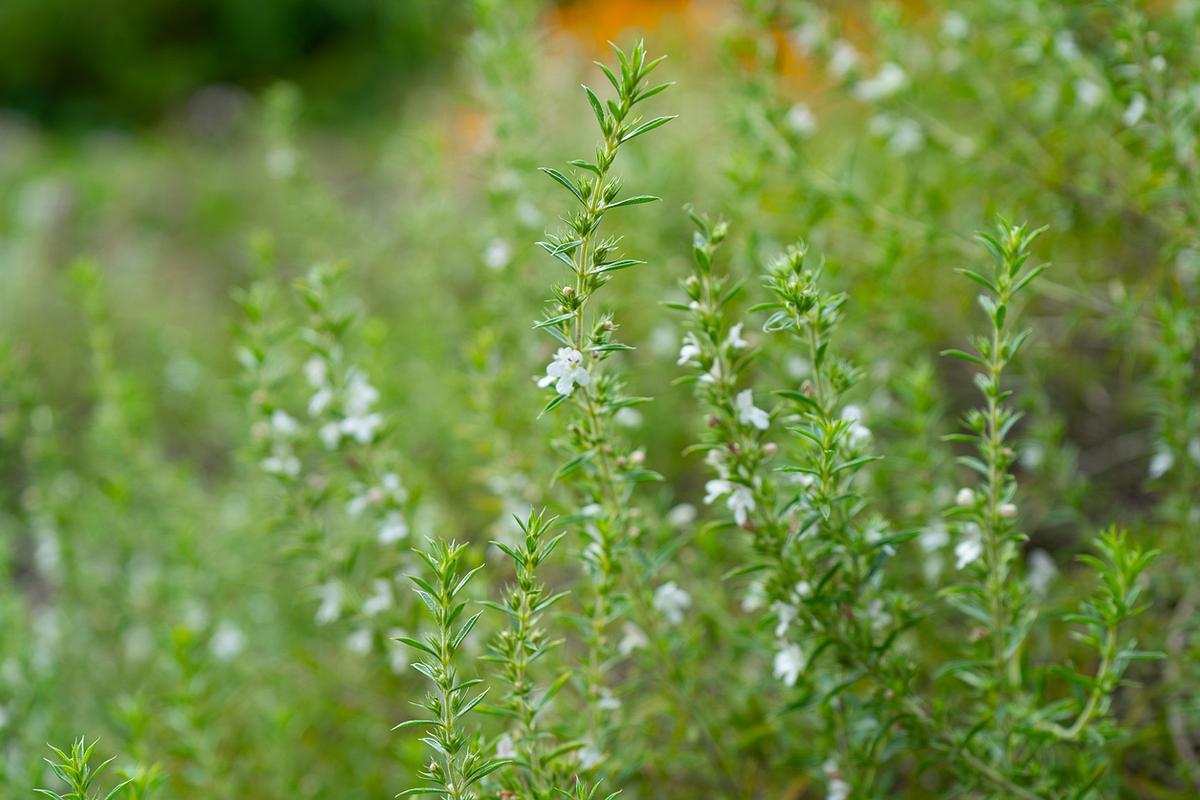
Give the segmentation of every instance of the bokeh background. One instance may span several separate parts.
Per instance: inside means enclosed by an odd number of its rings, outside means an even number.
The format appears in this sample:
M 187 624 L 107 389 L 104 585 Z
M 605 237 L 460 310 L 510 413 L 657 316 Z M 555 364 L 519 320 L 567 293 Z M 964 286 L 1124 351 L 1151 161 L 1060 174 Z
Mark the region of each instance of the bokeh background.
M 554 465 L 534 383 L 552 348 L 529 330 L 558 274 L 534 243 L 563 211 L 563 195 L 535 169 L 590 153 L 593 123 L 577 84 L 603 84 L 591 61 L 643 35 L 676 86 L 654 103 L 681 118 L 621 156 L 629 190 L 660 195 L 664 202 L 621 220 L 625 249 L 651 266 L 605 290 L 636 350 L 624 360 L 639 393 L 654 396 L 628 428 L 667 481 L 649 492 L 659 515 L 703 497 L 704 465 L 682 453 L 702 423 L 687 388 L 674 385 L 679 324 L 658 302 L 676 296 L 690 257 L 685 203 L 732 220 L 731 269 L 754 287 L 763 261 L 801 235 L 828 258 L 830 280 L 852 294 L 843 347 L 867 369 L 859 401 L 886 459 L 871 476 L 882 510 L 900 526 L 927 523 L 963 477 L 942 437 L 974 401 L 969 370 L 936 354 L 963 344 L 980 322 L 970 286 L 952 270 L 984 259 L 970 236 L 998 213 L 1050 226 L 1038 254 L 1055 265 L 1026 312 L 1037 333 L 1018 374 L 1023 525 L 1064 576 L 1051 591 L 1076 596 L 1074 558 L 1097 528 L 1117 520 L 1168 552 L 1147 643 L 1161 648 L 1185 587 L 1200 441 L 1194 404 L 1196 245 L 1196 3 L 1147 4 L 1166 61 L 1161 120 L 1128 119 L 1134 96 L 1151 94 L 1125 66 L 1138 35 L 1117 10 L 1028 1 L 963 3 L 967 29 L 945 24 L 950 6 L 920 3 L 815 3 L 827 40 L 775 3 L 698 0 L 235 2 L 8 0 L 0 5 L 0 564 L 0 788 L 14 798 L 43 779 L 42 743 L 102 735 L 104 750 L 164 767 L 171 797 L 385 797 L 409 784 L 420 744 L 392 731 L 415 689 L 383 631 L 418 626 L 412 603 L 398 601 L 366 650 L 341 644 L 362 623 L 315 625 L 316 583 L 280 490 L 257 469 L 253 401 L 238 354 L 245 341 L 245 288 L 271 285 L 282 328 L 306 319 L 289 286 L 316 264 L 345 264 L 341 289 L 356 318 L 352 345 L 388 409 L 388 441 L 419 499 L 412 530 L 484 544 L 513 513 L 544 502 Z M 691 697 L 722 697 L 718 724 L 773 797 L 818 797 L 799 767 L 824 760 L 796 746 L 804 734 L 767 715 L 753 674 L 770 672 L 749 618 L 727 636 L 714 631 L 745 588 L 718 581 L 738 546 L 698 524 L 672 531 L 680 555 L 667 569 L 689 584 L 701 615 L 690 635 Z M 1165 702 L 1185 710 L 1183 744 L 1198 730 L 1195 693 L 1177 694 L 1159 666 L 1143 667 L 1147 691 L 1123 695 L 1118 713 L 1138 731 L 1114 750 L 1115 773 L 1128 797 L 1190 797 Z M 622 777 L 632 797 L 694 797 L 713 788 L 695 730 L 652 690 L 669 677 L 632 670 L 630 697 L 645 691 L 643 736 L 666 750 Z M 904 85 L 883 93 L 859 89 L 888 62 L 903 65 Z M 786 379 L 792 354 L 766 348 L 760 371 Z M 1047 658 L 1067 652 L 1061 623 L 1037 643 Z M 832 41 L 853 45 L 855 65 L 839 70 Z

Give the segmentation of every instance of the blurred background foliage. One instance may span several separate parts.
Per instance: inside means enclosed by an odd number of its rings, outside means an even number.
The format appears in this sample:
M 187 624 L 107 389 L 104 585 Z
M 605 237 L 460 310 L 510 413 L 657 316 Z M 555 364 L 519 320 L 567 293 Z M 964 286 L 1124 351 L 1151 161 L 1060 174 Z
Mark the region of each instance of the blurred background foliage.
M 687 387 L 673 386 L 678 324 L 659 308 L 688 269 L 687 201 L 733 222 L 733 271 L 754 286 L 762 261 L 802 234 L 828 255 L 830 280 L 851 293 L 844 347 L 868 370 L 860 401 L 887 457 L 871 475 L 896 525 L 926 523 L 962 476 L 940 438 L 973 401 L 969 371 L 935 355 L 970 335 L 978 309 L 952 270 L 983 258 L 969 235 L 999 211 L 1051 227 L 1040 256 L 1055 263 L 1029 313 L 1038 334 L 1020 373 L 1022 522 L 1065 574 L 1093 531 L 1115 519 L 1170 553 L 1145 643 L 1159 648 L 1170 623 L 1179 653 L 1194 652 L 1195 625 L 1169 616 L 1187 605 L 1191 480 L 1153 464 L 1166 451 L 1182 469 L 1198 420 L 1178 415 L 1194 399 L 1195 323 L 1154 315 L 1159 300 L 1194 309 L 1200 262 L 1195 235 L 1195 114 L 1191 142 L 1148 142 L 1121 121 L 1138 87 L 1120 82 L 1124 17 L 1107 4 L 972 2 L 970 41 L 946 40 L 940 7 L 922 3 L 814 3 L 870 69 L 887 60 L 904 64 L 910 83 L 895 97 L 865 104 L 828 70 L 774 3 L 636 0 L 569 2 L 225 2 L 4 0 L 0 7 L 0 521 L 7 545 L 0 559 L 15 591 L 0 590 L 0 788 L 13 797 L 42 780 L 41 745 L 87 731 L 134 758 L 164 763 L 173 797 L 380 797 L 407 785 L 420 749 L 389 727 L 408 716 L 413 678 L 392 672 L 386 643 L 364 658 L 313 626 L 314 587 L 293 554 L 279 492 L 248 458 L 251 420 L 239 366 L 237 289 L 262 280 L 278 287 L 295 320 L 306 319 L 287 287 L 314 264 L 342 261 L 359 320 L 354 347 L 396 421 L 388 436 L 426 510 L 413 529 L 484 544 L 509 513 L 539 501 L 551 464 L 533 382 L 551 348 L 528 331 L 555 272 L 532 244 L 555 219 L 562 197 L 534 169 L 586 153 L 592 125 L 577 88 L 609 41 L 645 35 L 678 85 L 659 106 L 682 117 L 618 165 L 633 190 L 663 196 L 654 212 L 630 216 L 624 248 L 652 265 L 612 287 L 639 393 L 656 397 L 630 431 L 668 482 L 652 490 L 656 508 L 701 503 L 704 465 L 681 454 L 700 426 Z M 754 676 L 770 674 L 750 619 L 727 637 L 714 631 L 745 589 L 718 581 L 733 544 L 709 528 L 680 531 L 675 573 L 698 601 L 688 652 L 670 654 L 693 677 L 684 694 L 712 699 L 717 724 L 772 797 L 817 797 L 814 786 L 778 777 L 824 756 L 803 754 L 804 733 L 769 715 Z M 1118 712 L 1139 725 L 1112 753 L 1126 797 L 1189 797 L 1187 759 L 1175 755 L 1199 731 L 1197 697 L 1148 665 Z M 669 754 L 618 776 L 634 798 L 669 784 L 679 798 L 715 791 L 695 727 L 653 689 L 667 679 L 650 668 L 629 678 L 646 682 L 643 737 Z M 1195 84 L 1195 4 L 1147 5 L 1165 31 L 1159 44 L 1183 85 Z M 792 353 L 766 349 L 761 372 L 786 375 Z M 1079 101 L 1085 79 L 1103 94 L 1098 107 Z M 1066 637 L 1046 636 L 1040 651 L 1061 654 Z M 1062 30 L 1085 59 L 1065 59 Z M 1164 720 L 1167 699 L 1188 716 Z M 407 604 L 393 624 L 417 624 Z

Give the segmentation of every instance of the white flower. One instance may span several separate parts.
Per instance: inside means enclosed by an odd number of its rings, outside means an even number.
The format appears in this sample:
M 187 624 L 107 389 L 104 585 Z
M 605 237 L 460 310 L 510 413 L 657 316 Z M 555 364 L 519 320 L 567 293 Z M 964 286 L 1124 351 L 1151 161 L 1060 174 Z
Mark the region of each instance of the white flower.
M 376 432 L 382 424 L 382 419 L 379 413 L 369 413 L 361 415 L 350 416 L 342 420 L 340 427 L 340 432 L 354 439 L 363 445 L 372 441 Z
M 403 502 L 407 497 L 407 492 L 399 476 L 393 472 L 389 472 L 381 476 L 380 483 L 381 488 L 390 496 L 398 502 Z
M 300 460 L 295 456 L 286 452 L 267 457 L 260 464 L 261 468 L 269 474 L 291 477 L 295 477 L 299 474 L 301 467 Z
M 585 386 L 590 385 L 590 375 L 581 365 L 584 356 L 579 351 L 568 347 L 564 347 L 557 350 L 553 359 L 547 367 L 545 376 L 538 381 L 538 386 L 543 388 L 553 384 L 558 395 L 570 395 L 576 385 Z
M 409 533 L 409 528 L 402 514 L 393 510 L 387 514 L 378 533 L 378 541 L 385 545 L 393 544 L 406 538 Z
M 1012 503 L 1003 503 L 996 509 L 1001 517 L 1007 519 L 1011 519 L 1015 518 L 1018 512 L 1017 506 Z
M 702 349 L 697 338 L 693 333 L 689 332 L 684 336 L 677 360 L 677 365 L 684 366 L 700 357 L 702 353 Z
M 1054 43 L 1054 48 L 1057 55 L 1066 62 L 1074 61 L 1080 58 L 1081 53 L 1075 41 L 1073 34 L 1069 31 L 1061 31 L 1055 36 Z
M 815 116 L 809 107 L 803 103 L 796 103 L 788 110 L 784 121 L 786 126 L 795 133 L 804 137 L 811 136 L 817 130 L 817 124 Z
M 623 656 L 627 656 L 637 650 L 649 646 L 649 640 L 645 633 L 637 626 L 630 622 L 625 622 L 623 626 L 623 636 L 618 645 L 618 652 Z
M 361 628 L 356 630 L 347 637 L 345 641 L 346 646 L 350 651 L 359 655 L 364 655 L 370 652 L 372 644 L 372 634 L 370 629 Z
M 892 62 L 885 62 L 874 77 L 859 82 L 854 88 L 854 93 L 857 98 L 865 102 L 870 102 L 886 98 L 903 88 L 907 82 L 907 76 L 902 67 Z
M 223 661 L 230 661 L 242 652 L 245 642 L 245 637 L 242 631 L 235 625 L 227 621 L 221 621 L 209 642 L 210 651 L 217 659 Z
M 592 769 L 600 764 L 603 760 L 604 756 L 596 747 L 589 743 L 575 752 L 581 770 L 587 771 Z
M 1026 445 L 1020 452 L 1020 463 L 1026 469 L 1031 470 L 1035 470 L 1043 463 L 1045 452 L 1043 446 L 1039 443 L 1034 442 Z
M 847 74 L 858 63 L 859 54 L 852 44 L 844 40 L 839 40 L 834 44 L 828 70 L 836 77 L 841 77 Z
M 350 417 L 362 417 L 368 415 L 372 406 L 379 398 L 379 393 L 369 382 L 364 373 L 354 368 L 349 375 L 345 400 L 346 415 Z
M 749 584 L 741 603 L 741 608 L 744 612 L 749 613 L 759 610 L 764 606 L 767 598 L 765 587 L 761 580 L 756 580 Z
M 289 146 L 283 145 L 271 148 L 267 155 L 267 169 L 270 175 L 277 179 L 286 179 L 295 174 L 298 163 L 298 156 L 296 150 Z
M 1122 116 L 1123 123 L 1128 127 L 1133 127 L 1141 120 L 1147 110 L 1148 106 L 1147 100 L 1144 95 L 1139 93 L 1134 95 Z
M 925 139 L 922 127 L 916 120 L 906 117 L 895 121 L 892 131 L 887 143 L 888 150 L 895 155 L 902 156 L 918 151 L 923 147 Z
M 746 525 L 749 513 L 755 509 L 756 505 L 751 489 L 741 485 L 735 485 L 726 506 L 733 512 L 736 523 L 740 526 Z
M 270 420 L 271 427 L 274 432 L 280 436 L 289 437 L 294 435 L 299 432 L 299 425 L 296 420 L 284 411 L 280 409 L 276 409 L 272 414 Z
M 979 559 L 982 554 L 982 545 L 981 536 L 977 527 L 973 525 L 962 540 L 955 546 L 956 568 L 960 570 Z
M 948 39 L 956 41 L 964 39 L 969 33 L 970 27 L 968 21 L 962 14 L 955 11 L 949 11 L 943 17 L 941 23 L 941 32 Z
M 739 350 L 748 347 L 749 342 L 742 337 L 742 331 L 745 323 L 739 323 L 731 327 L 725 345 L 732 350 Z
M 314 356 L 306 361 L 303 367 L 303 371 L 306 379 L 312 388 L 320 388 L 327 385 L 327 366 L 324 360 L 318 357 Z
M 856 405 L 847 405 L 843 410 L 841 416 L 844 421 L 848 422 L 847 434 L 850 445 L 856 447 L 864 444 L 872 437 L 869 429 L 861 423 L 863 416 L 862 410 Z
M 615 695 L 609 687 L 602 687 L 596 703 L 597 708 L 603 711 L 618 711 L 621 707 L 621 702 Z
M 1165 57 L 1161 55 L 1156 55 L 1151 58 L 1149 63 L 1152 70 L 1155 72 L 1161 73 L 1165 71 L 1167 64 Z
M 714 361 L 711 369 L 700 377 L 700 382 L 707 384 L 714 384 L 721 380 L 722 376 L 721 366 L 719 361 Z
M 975 503 L 975 494 L 970 488 L 964 487 L 959 489 L 955 497 L 956 504 L 960 507 L 967 508 L 972 507 Z
M 696 508 L 691 503 L 682 503 L 673 507 L 667 514 L 667 520 L 670 525 L 675 528 L 685 528 L 695 521 L 697 514 Z
M 1075 81 L 1074 88 L 1076 98 L 1079 103 L 1084 109 L 1089 110 L 1098 106 L 1103 98 L 1103 88 L 1095 82 L 1085 78 L 1080 78 Z
M 363 614 L 368 617 L 376 616 L 391 607 L 394 601 L 391 585 L 387 580 L 377 579 L 372 582 L 373 592 L 363 604 L 361 609 Z
M 495 753 L 496 759 L 512 759 L 517 756 L 517 752 L 511 737 L 506 734 L 500 738 L 496 745 Z
M 891 622 L 892 616 L 885 611 L 883 600 L 876 599 L 871 602 L 866 610 L 866 616 L 871 620 L 872 626 L 877 629 L 887 626 Z
M 1043 549 L 1034 549 L 1029 553 L 1027 574 L 1030 587 L 1034 594 L 1040 597 L 1046 595 L 1051 582 L 1058 572 L 1054 559 Z
M 789 644 L 778 651 L 774 658 L 773 667 L 773 673 L 774 677 L 784 682 L 785 686 L 794 686 L 806 665 L 806 658 L 801 648 L 795 644 Z
M 342 596 L 343 592 L 341 584 L 336 581 L 329 581 L 318 588 L 318 595 L 320 603 L 314 619 L 318 625 L 328 624 L 338 619 L 341 613 Z
M 624 407 L 618 410 L 613 417 L 615 423 L 627 428 L 639 428 L 643 422 L 643 416 L 636 408 Z
M 918 541 L 919 546 L 924 552 L 928 553 L 938 551 L 950 542 L 950 536 L 944 525 L 938 520 L 933 520 L 920 535 Z
M 765 411 L 754 406 L 752 389 L 748 389 L 739 393 L 736 397 L 736 406 L 739 422 L 744 425 L 750 425 L 761 430 L 766 430 L 769 426 L 769 414 Z
M 731 481 L 723 479 L 713 479 L 706 482 L 705 486 L 706 494 L 704 500 L 705 505 L 710 505 L 721 497 L 733 491 L 734 485 Z
M 512 249 L 508 242 L 501 238 L 494 238 L 488 244 L 484 252 L 483 257 L 484 264 L 490 269 L 496 271 L 501 270 L 510 263 L 512 256 Z
M 318 389 L 311 397 L 308 406 L 308 411 L 309 415 L 315 417 L 321 415 L 333 403 L 334 395 L 332 388 L 326 386 Z
M 1151 458 L 1148 470 L 1150 477 L 1155 479 L 1161 477 L 1169 471 L 1174 464 L 1174 457 L 1171 451 L 1166 449 L 1160 449 Z
M 328 422 L 319 428 L 318 435 L 327 450 L 333 450 L 337 448 L 342 436 L 342 426 L 337 422 Z
M 691 596 L 684 590 L 677 586 L 676 582 L 672 581 L 658 587 L 654 594 L 653 605 L 671 624 L 679 624 L 683 619 L 684 611 L 690 607 L 692 603 Z
M 775 638 L 783 638 L 786 634 L 791 624 L 797 616 L 798 612 L 797 608 L 790 604 L 779 601 L 772 603 L 772 611 L 776 617 L 777 621 L 774 631 Z

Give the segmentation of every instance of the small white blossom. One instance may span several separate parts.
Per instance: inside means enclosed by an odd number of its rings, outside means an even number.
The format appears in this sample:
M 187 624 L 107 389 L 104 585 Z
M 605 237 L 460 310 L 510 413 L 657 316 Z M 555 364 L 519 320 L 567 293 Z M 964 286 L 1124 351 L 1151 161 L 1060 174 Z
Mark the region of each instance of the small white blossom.
M 955 546 L 956 568 L 960 570 L 979 559 L 982 554 L 982 545 L 981 536 L 976 526 L 972 526 L 960 542 Z
M 1170 450 L 1164 449 L 1159 449 L 1152 457 L 1150 461 L 1148 471 L 1150 477 L 1156 479 L 1161 477 L 1169 471 L 1174 464 L 1174 456 Z
M 1030 587 L 1034 594 L 1043 598 L 1047 593 L 1051 582 L 1058 573 L 1057 567 L 1053 559 L 1044 549 L 1034 549 L 1029 553 L 1027 574 Z
M 1147 100 L 1144 95 L 1139 93 L 1134 95 L 1129 104 L 1122 115 L 1122 121 L 1128 127 L 1134 127 L 1143 117 L 1148 108 Z
M 692 604 L 691 596 L 684 590 L 677 586 L 676 582 L 672 581 L 658 587 L 654 594 L 653 605 L 671 624 L 679 624 L 683 619 L 684 613 Z
M 221 621 L 209 642 L 210 651 L 217 659 L 223 661 L 230 661 L 242 652 L 245 642 L 245 637 L 241 629 L 229 621 Z
M 962 14 L 955 11 L 949 11 L 943 17 L 941 23 L 941 32 L 946 38 L 955 41 L 963 40 L 969 33 L 970 27 L 968 21 Z
M 744 327 L 744 323 L 739 323 L 731 327 L 725 345 L 732 350 L 740 350 L 749 346 L 749 342 L 742 337 L 742 331 Z
M 590 385 L 591 379 L 587 371 L 582 366 L 583 355 L 577 350 L 567 347 L 557 349 L 554 358 L 547 367 L 545 376 L 538 381 L 538 386 L 544 388 L 553 384 L 558 395 L 571 395 L 576 385 L 585 386 Z
M 748 514 L 755 509 L 756 505 L 752 492 L 748 487 L 723 479 L 713 479 L 706 482 L 706 491 L 705 504 L 711 504 L 721 496 L 730 495 L 726 505 L 733 512 L 738 525 L 744 525 L 748 518 Z
M 956 504 L 960 507 L 967 508 L 972 507 L 975 503 L 975 494 L 970 488 L 964 487 L 959 489 L 955 497 Z
M 1154 72 L 1161 73 L 1166 70 L 1167 64 L 1165 57 L 1161 55 L 1154 55 L 1149 62 L 1151 68 Z
M 364 655 L 370 652 L 372 644 L 372 634 L 370 629 L 362 628 L 356 630 L 347 637 L 345 642 L 346 646 L 350 651 L 359 655 Z
M 376 432 L 382 424 L 382 416 L 376 412 L 360 415 L 350 416 L 341 421 L 340 432 L 356 440 L 361 444 L 366 444 L 372 441 Z
M 387 514 L 378 533 L 378 540 L 381 544 L 390 545 L 407 538 L 409 531 L 408 525 L 402 514 L 396 511 L 392 511 Z
M 827 800 L 848 800 L 850 793 L 852 787 L 845 781 L 835 759 L 828 759 L 823 766 L 823 770 L 829 783 L 827 795 Z
M 1055 52 L 1062 60 L 1070 62 L 1077 60 L 1081 57 L 1081 52 L 1075 41 L 1073 34 L 1069 31 L 1061 31 L 1055 36 L 1054 45 Z
M 627 428 L 639 428 L 643 423 L 643 416 L 636 408 L 624 407 L 618 410 L 613 417 L 615 423 Z
M 300 429 L 296 420 L 286 412 L 280 409 L 276 409 L 271 415 L 270 422 L 273 432 L 280 436 L 289 437 L 298 433 Z
M 672 508 L 667 515 L 667 522 L 675 529 L 685 528 L 694 522 L 697 516 L 697 511 L 695 507 L 689 503 L 681 503 Z
M 339 618 L 341 611 L 343 590 L 340 583 L 336 581 L 329 581 L 318 588 L 319 606 L 315 616 L 315 621 L 320 625 L 328 624 Z
M 377 579 L 372 582 L 373 591 L 363 604 L 361 609 L 363 614 L 368 617 L 376 616 L 391 607 L 394 601 L 391 585 L 387 580 Z
M 741 608 L 744 612 L 749 613 L 759 610 L 764 606 L 767 599 L 765 587 L 762 581 L 756 580 L 749 584 L 741 603 Z
M 290 453 L 283 452 L 267 457 L 260 464 L 261 468 L 269 474 L 291 477 L 296 477 L 300 472 L 301 464 L 298 458 Z
M 689 331 L 683 338 L 683 345 L 679 349 L 679 356 L 676 361 L 676 365 L 681 367 L 692 361 L 698 359 L 703 351 L 695 334 Z
M 1018 512 L 1017 506 L 1012 503 L 1004 503 L 999 505 L 997 511 L 1002 518 L 1009 519 L 1015 518 Z
M 328 422 L 319 428 L 318 435 L 326 449 L 333 450 L 337 448 L 342 436 L 342 428 L 338 422 Z
M 858 64 L 859 56 L 858 52 L 854 46 L 845 40 L 839 40 L 834 44 L 829 64 L 829 71 L 836 77 L 843 77 Z
M 635 651 L 649 646 L 649 640 L 645 633 L 637 626 L 630 622 L 625 622 L 622 629 L 623 633 L 622 638 L 618 644 L 618 651 L 622 657 L 628 656 Z
M 776 638 L 784 638 L 791 624 L 795 619 L 798 613 L 797 607 L 781 601 L 777 601 L 772 604 L 772 612 L 776 617 L 776 626 L 774 630 L 774 634 Z
M 871 622 L 873 628 L 878 629 L 885 627 L 892 621 L 891 615 L 885 611 L 884 604 L 881 599 L 874 599 L 868 606 L 866 610 L 866 616 Z
M 885 62 L 874 77 L 860 81 L 854 88 L 854 94 L 860 101 L 871 102 L 883 99 L 904 88 L 907 82 L 907 76 L 903 68 L 893 62 Z
M 332 388 L 325 386 L 318 389 L 311 397 L 307 408 L 309 415 L 314 417 L 322 415 L 331 405 L 334 399 L 334 394 Z
M 303 371 L 306 379 L 312 388 L 320 388 L 327 385 L 327 373 L 328 369 L 325 361 L 315 356 L 308 359 L 303 366 Z
M 784 122 L 788 129 L 800 136 L 805 137 L 811 136 L 816 132 L 817 126 L 816 118 L 809 106 L 803 103 L 796 103 L 790 108 L 785 117 Z
M 1103 98 L 1103 88 L 1095 82 L 1085 78 L 1080 78 L 1075 81 L 1074 86 L 1074 90 L 1077 101 L 1085 110 L 1090 110 L 1099 105 Z
M 773 667 L 773 675 L 787 686 L 794 686 L 806 665 L 806 657 L 799 645 L 795 644 L 789 644 L 778 651 L 774 658 Z
M 887 143 L 888 150 L 895 155 L 900 156 L 907 155 L 919 151 L 924 145 L 925 139 L 922 127 L 916 120 L 906 117 L 895 121 L 892 131 Z
M 593 769 L 601 763 L 604 758 L 603 754 L 592 744 L 588 744 L 576 751 L 576 755 L 580 768 L 585 771 Z
M 739 422 L 744 425 L 750 425 L 761 430 L 766 430 L 769 426 L 769 415 L 766 411 L 754 406 L 752 389 L 748 389 L 739 393 L 736 397 L 736 406 Z
M 615 695 L 609 687 L 602 687 L 599 696 L 596 701 L 596 707 L 603 711 L 618 711 L 621 707 L 621 702 Z
M 720 362 L 715 360 L 709 371 L 703 374 L 700 378 L 700 382 L 707 384 L 714 384 L 720 381 L 722 377 Z
M 869 429 L 861 423 L 863 416 L 861 408 L 856 405 L 847 405 L 843 410 L 841 416 L 844 421 L 848 422 L 847 435 L 849 443 L 852 447 L 857 447 L 866 443 L 872 437 Z
M 366 416 L 374 404 L 379 398 L 379 393 L 369 382 L 365 374 L 359 370 L 353 369 L 349 375 L 346 392 L 345 403 L 347 416 L 354 417 Z
M 512 249 L 508 242 L 501 238 L 494 238 L 488 244 L 483 255 L 483 263 L 490 269 L 494 271 L 499 271 L 508 265 L 512 258 Z
M 512 759 L 518 756 L 513 740 L 509 735 L 505 734 L 496 744 L 495 755 L 497 759 Z

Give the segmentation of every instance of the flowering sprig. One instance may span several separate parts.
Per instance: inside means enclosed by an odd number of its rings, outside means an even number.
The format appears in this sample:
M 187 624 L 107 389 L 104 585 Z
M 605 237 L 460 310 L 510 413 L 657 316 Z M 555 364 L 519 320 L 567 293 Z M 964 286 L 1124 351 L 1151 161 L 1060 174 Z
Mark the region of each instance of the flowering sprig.
M 982 233 L 978 236 L 993 258 L 993 268 L 988 276 L 965 268 L 959 272 L 987 290 L 978 300 L 988 317 L 991 331 L 974 339 L 975 353 L 950 348 L 943 353 L 978 366 L 975 382 L 984 398 L 984 408 L 969 411 L 964 422 L 969 433 L 949 437 L 973 444 L 978 455 L 960 457 L 960 462 L 980 476 L 978 489 L 963 488 L 958 494 L 951 518 L 964 521 L 955 553 L 959 570 L 977 561 L 983 585 L 949 589 L 947 597 L 972 619 L 986 622 L 984 639 L 990 644 L 991 671 L 979 677 L 996 720 L 1004 720 L 1007 700 L 1020 681 L 1017 665 L 1021 646 L 1034 618 L 1028 608 L 1027 587 L 1021 582 L 1010 579 L 1021 543 L 1028 538 L 1017 528 L 1016 483 L 1010 471 L 1016 453 L 1005 441 L 1021 415 L 1006 404 L 1012 393 L 1002 387 L 1002 376 L 1031 333 L 1029 329 L 1013 332 L 1013 300 L 1047 268 L 1043 265 L 1029 266 L 1030 245 L 1044 229 L 1032 230 L 1000 220 L 995 235 Z
M 565 596 L 566 592 L 549 594 L 536 573 L 555 549 L 565 532 L 548 538 L 548 532 L 553 522 L 532 511 L 526 520 L 516 519 L 522 534 L 515 546 L 494 542 L 512 561 L 515 569 L 515 583 L 507 588 L 502 603 L 486 603 L 506 615 L 509 625 L 499 632 L 489 646 L 491 652 L 487 659 L 499 665 L 507 690 L 500 708 L 513 722 L 513 729 L 502 738 L 497 753 L 512 752 L 517 770 L 505 773 L 505 789 L 517 796 L 538 800 L 548 798 L 562 776 L 556 762 L 563 756 L 578 748 L 580 744 L 557 745 L 552 734 L 544 729 L 541 718 L 543 712 L 570 676 L 566 672 L 547 687 L 539 687 L 533 672 L 534 665 L 561 643 L 551 637 L 543 626 L 543 614 Z
M 411 666 L 432 682 L 434 688 L 420 706 L 429 712 L 429 718 L 408 720 L 397 725 L 397 729 L 426 725 L 426 735 L 421 739 L 432 750 L 430 763 L 418 774 L 427 784 L 402 791 L 399 796 L 431 794 L 450 800 L 474 800 L 481 795 L 474 789 L 485 777 L 511 762 L 506 759 L 489 758 L 480 752 L 477 736 L 467 734 L 462 721 L 486 696 L 487 690 L 474 690 L 482 683 L 481 679 L 462 679 L 455 664 L 458 651 L 483 612 L 461 619 L 468 603 L 458 597 L 481 566 L 460 573 L 461 564 L 466 545 L 434 540 L 428 550 L 416 550 L 429 569 L 431 581 L 415 574 L 408 577 L 433 619 L 433 629 L 421 640 L 405 636 L 395 638 L 421 655 Z
M 605 676 L 613 654 L 607 631 L 619 612 L 618 582 L 623 554 L 634 534 L 630 501 L 635 484 L 659 477 L 642 466 L 643 454 L 620 443 L 612 430 L 614 414 L 646 400 L 625 395 L 621 377 L 602 367 L 613 353 L 633 349 L 615 339 L 617 327 L 611 315 L 594 310 L 594 294 L 618 272 L 645 263 L 635 259 L 618 257 L 619 237 L 600 237 L 599 228 L 607 212 L 659 199 L 645 194 L 620 198 L 621 181 L 610 173 L 621 146 L 669 122 L 674 117 L 662 116 L 643 121 L 633 113 L 636 106 L 667 88 L 669 84 L 648 87 L 645 80 L 664 58 L 649 60 L 641 42 L 628 54 L 613 45 L 619 64 L 617 71 L 598 65 L 615 90 L 615 97 L 602 103 L 596 91 L 583 87 L 603 137 L 593 162 L 578 159 L 569 163 L 583 173 L 570 176 L 550 167 L 542 170 L 579 203 L 562 234 L 549 234 L 538 245 L 570 270 L 571 280 L 556 290 L 547 316 L 534 326 L 552 336 L 560 346 L 539 384 L 555 393 L 542 410 L 544 414 L 573 398 L 574 412 L 564 449 L 569 456 L 555 479 L 570 478 L 577 488 L 575 501 L 582 512 L 573 518 L 588 542 L 584 556 L 592 587 L 584 611 L 588 661 L 582 677 L 592 716 L 589 733 L 596 740 L 606 737 L 614 704 L 603 702 L 610 693 Z

